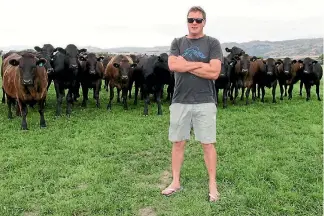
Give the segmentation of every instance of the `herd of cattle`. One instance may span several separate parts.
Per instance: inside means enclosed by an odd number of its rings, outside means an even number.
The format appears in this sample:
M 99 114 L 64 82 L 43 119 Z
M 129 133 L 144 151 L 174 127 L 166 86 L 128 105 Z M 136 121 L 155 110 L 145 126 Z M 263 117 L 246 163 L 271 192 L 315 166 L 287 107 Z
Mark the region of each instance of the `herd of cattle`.
M 128 109 L 127 98 L 131 98 L 133 84 L 135 84 L 134 104 L 137 105 L 139 89 L 141 98 L 144 99 L 144 115 L 148 114 L 149 95 L 153 94 L 158 107 L 158 114 L 162 116 L 161 100 L 163 93 L 164 86 L 167 85 L 167 99 L 171 101 L 174 88 L 174 73 L 168 69 L 168 53 L 163 53 L 159 55 L 109 55 L 105 57 L 90 53 L 85 49 L 80 49 L 73 44 L 67 45 L 65 49 L 59 47 L 55 48 L 50 44 L 44 44 L 42 48 L 35 46 L 34 50 L 10 51 L 2 55 L 1 71 L 3 94 L 2 103 L 5 103 L 7 97 L 8 111 L 8 118 L 12 118 L 12 105 L 16 106 L 16 114 L 22 116 L 21 129 L 28 129 L 26 118 L 28 110 L 27 105 L 33 106 L 38 102 L 40 117 L 40 127 L 46 127 L 44 115 L 44 110 L 48 89 L 53 81 L 55 89 L 57 102 L 56 107 L 56 116 L 60 116 L 63 98 L 67 89 L 66 100 L 67 104 L 66 113 L 69 117 L 72 110 L 72 105 L 80 97 L 79 90 L 82 89 L 82 106 L 87 107 L 88 93 L 89 89 L 93 89 L 93 97 L 96 101 L 96 107 L 100 107 L 99 93 L 102 87 L 102 81 L 104 81 L 104 89 L 111 94 L 106 108 L 111 110 L 115 86 L 117 90 L 117 102 L 122 102 L 124 109 Z M 292 98 L 293 85 L 300 81 L 300 95 L 302 95 L 302 86 L 304 85 L 307 93 L 306 100 L 310 100 L 310 89 L 312 85 L 316 85 L 317 99 L 321 100 L 319 94 L 319 87 L 323 72 L 321 66 L 316 60 L 309 58 L 301 60 L 293 60 L 287 57 L 282 60 L 270 58 L 262 59 L 246 54 L 244 50 L 235 46 L 230 49 L 226 48 L 227 55 L 224 59 L 219 77 L 215 82 L 217 101 L 219 89 L 223 89 L 223 107 L 227 108 L 227 97 L 235 104 L 239 89 L 242 89 L 241 100 L 244 100 L 244 91 L 247 105 L 249 101 L 249 95 L 252 90 L 252 101 L 260 97 L 260 89 L 262 93 L 260 100 L 264 103 L 265 87 L 272 88 L 272 101 L 276 103 L 276 87 L 278 82 L 280 87 L 280 100 L 283 100 L 283 94 L 287 95 L 287 89 L 288 85 L 288 99 Z

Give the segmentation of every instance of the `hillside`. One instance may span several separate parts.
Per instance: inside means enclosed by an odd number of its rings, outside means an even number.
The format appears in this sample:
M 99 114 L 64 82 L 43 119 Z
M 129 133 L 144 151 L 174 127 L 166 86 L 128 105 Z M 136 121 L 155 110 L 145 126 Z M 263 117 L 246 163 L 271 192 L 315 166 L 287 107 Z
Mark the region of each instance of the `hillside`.
M 221 44 L 224 55 L 227 55 L 227 52 L 225 51 L 225 47 L 230 47 L 237 46 L 245 50 L 248 54 L 257 56 L 261 56 L 266 58 L 271 57 L 287 57 L 285 56 L 293 57 L 318 56 L 322 54 L 323 50 L 323 38 L 315 38 L 311 39 L 301 39 L 278 41 L 252 41 L 241 43 L 231 42 L 223 43 Z M 87 48 L 89 52 L 98 52 L 121 53 L 139 53 L 156 54 L 164 52 L 169 52 L 169 46 L 158 46 L 146 48 L 144 47 L 125 47 L 111 48 L 107 49 L 90 46 L 86 46 L 81 48 Z M 22 49 L 33 48 L 29 46 L 16 46 L 14 47 L 0 47 L 0 50 L 18 49 Z

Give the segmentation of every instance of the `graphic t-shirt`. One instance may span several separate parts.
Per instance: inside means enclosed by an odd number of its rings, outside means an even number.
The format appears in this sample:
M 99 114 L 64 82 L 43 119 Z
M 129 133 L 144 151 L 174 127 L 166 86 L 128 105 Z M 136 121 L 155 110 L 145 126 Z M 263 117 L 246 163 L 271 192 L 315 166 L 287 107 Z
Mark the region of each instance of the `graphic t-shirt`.
M 188 72 L 182 73 L 174 72 L 175 80 L 174 94 L 172 99 L 172 103 L 194 104 L 205 103 L 216 103 L 216 93 L 214 81 L 202 78 Z M 202 62 L 207 63 L 212 59 L 218 59 L 223 63 L 223 55 L 220 43 L 217 39 L 206 35 L 198 39 L 189 39 L 184 36 L 180 38 L 175 38 L 172 42 L 170 50 L 170 55 L 178 56 L 180 55 L 188 61 Z

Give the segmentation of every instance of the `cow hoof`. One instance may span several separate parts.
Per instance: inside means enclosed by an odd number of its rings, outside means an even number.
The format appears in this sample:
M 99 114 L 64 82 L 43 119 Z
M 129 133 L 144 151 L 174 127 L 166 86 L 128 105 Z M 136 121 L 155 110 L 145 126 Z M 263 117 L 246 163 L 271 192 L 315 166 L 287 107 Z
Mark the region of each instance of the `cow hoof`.
M 277 101 L 275 100 L 273 100 L 273 103 L 277 103 Z
M 283 97 L 280 97 L 280 100 L 283 100 Z
M 20 128 L 24 131 L 28 131 L 29 129 L 26 127 L 25 127 Z
M 8 116 L 8 119 L 11 120 L 14 118 L 12 116 Z
M 86 107 L 86 103 L 84 101 L 81 105 L 81 107 Z
M 311 99 L 307 98 L 306 97 L 306 101 L 309 101 Z
M 96 107 L 99 108 L 100 108 L 100 104 L 96 104 Z
M 6 100 L 2 99 L 2 103 L 5 103 L 5 101 Z
M 321 101 L 321 98 L 318 98 L 318 101 Z
M 162 113 L 159 113 L 156 115 L 161 116 L 162 116 Z
M 44 125 L 40 125 L 40 128 L 46 128 L 47 127 L 46 124 L 42 124 Z

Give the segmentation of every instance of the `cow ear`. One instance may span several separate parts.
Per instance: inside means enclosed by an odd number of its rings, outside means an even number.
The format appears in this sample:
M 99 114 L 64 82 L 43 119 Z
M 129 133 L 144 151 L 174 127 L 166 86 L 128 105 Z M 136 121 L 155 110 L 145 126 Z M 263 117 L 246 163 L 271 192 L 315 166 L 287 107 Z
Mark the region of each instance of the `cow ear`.
M 19 65 L 19 61 L 18 61 L 15 59 L 11 59 L 9 62 L 10 65 L 14 66 L 18 66 Z
M 281 62 L 280 61 L 276 61 L 275 64 L 277 66 L 281 64 Z
M 314 60 L 312 62 L 313 66 L 314 65 L 318 63 L 318 61 Z
M 293 60 L 292 63 L 293 64 L 297 63 L 297 60 Z
M 97 58 L 97 61 L 101 61 L 99 62 L 103 61 L 104 57 L 102 56 L 101 56 Z
M 297 62 L 302 64 L 304 62 L 301 60 L 297 60 L 299 61 Z
M 135 63 L 131 64 L 131 68 L 135 68 L 137 65 L 138 64 Z
M 42 67 L 46 64 L 47 60 L 45 58 L 41 58 L 36 62 L 37 66 Z
M 65 49 L 61 48 L 62 47 L 58 47 L 54 49 L 54 52 L 58 51 L 64 54 L 66 54 L 66 53 Z
M 79 53 L 83 52 L 87 52 L 87 49 L 84 48 L 79 50 L 78 49 Z
M 43 49 L 38 46 L 35 46 L 34 48 L 37 52 L 41 52 L 42 50 Z
M 115 68 L 119 68 L 121 66 L 117 63 L 113 63 L 113 65 Z
M 225 49 L 226 52 L 231 52 L 232 50 L 227 47 Z
M 254 56 L 249 60 L 253 62 L 257 59 L 255 56 Z
M 266 61 L 264 60 L 262 60 L 265 65 L 266 63 Z

